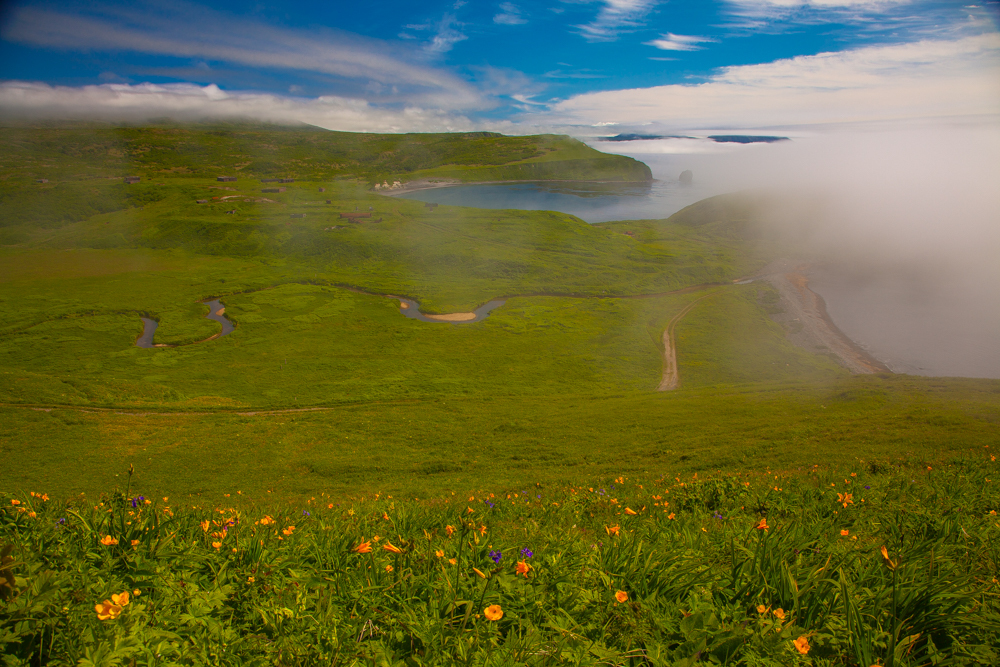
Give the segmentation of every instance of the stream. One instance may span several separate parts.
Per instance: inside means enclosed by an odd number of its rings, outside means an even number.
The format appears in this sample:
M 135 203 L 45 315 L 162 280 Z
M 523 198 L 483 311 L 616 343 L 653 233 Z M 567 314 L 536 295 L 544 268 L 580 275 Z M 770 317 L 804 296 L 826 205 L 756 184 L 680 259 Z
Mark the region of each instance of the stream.
M 224 316 L 225 308 L 219 299 L 201 301 L 211 309 L 205 317 L 218 322 L 222 325 L 221 333 L 212 336 L 205 340 L 212 340 L 230 334 L 234 329 L 234 324 Z M 157 321 L 145 317 L 141 317 L 144 326 L 142 334 L 137 339 L 135 345 L 140 348 L 173 347 L 169 345 L 156 345 L 153 341 L 155 332 L 159 325 Z

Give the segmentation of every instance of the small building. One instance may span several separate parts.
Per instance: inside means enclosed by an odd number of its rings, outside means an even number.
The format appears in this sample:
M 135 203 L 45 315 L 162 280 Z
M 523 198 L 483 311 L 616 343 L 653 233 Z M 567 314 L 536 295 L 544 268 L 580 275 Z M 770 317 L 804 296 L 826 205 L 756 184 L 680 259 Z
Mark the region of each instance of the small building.
M 233 182 L 237 181 L 237 177 L 233 176 L 221 176 L 217 177 L 217 182 Z
M 234 209 L 232 210 L 226 211 L 225 213 L 229 215 L 234 215 L 236 214 L 236 210 Z
M 297 214 L 291 214 L 290 217 L 293 218 L 305 218 L 307 214 L 301 213 Z
M 274 188 L 266 188 L 262 189 L 263 194 L 264 193 L 276 193 L 285 192 L 287 188 L 281 187 L 278 187 Z
M 317 190 L 320 192 L 325 192 L 325 188 L 323 187 L 321 187 Z
M 352 220 L 360 218 L 371 218 L 372 214 L 369 212 L 350 212 L 346 213 L 340 213 L 340 218 Z
M 278 182 L 283 183 L 294 183 L 294 179 L 287 178 L 283 178 L 278 180 Z
M 438 205 L 437 203 L 425 203 L 425 208 L 428 208 L 433 209 L 439 206 Z
M 260 179 L 261 184 L 262 183 L 272 183 L 279 182 L 279 179 L 275 178 L 267 178 L 265 179 Z
M 208 203 L 208 200 L 206 199 L 198 199 L 200 200 L 196 200 L 197 205 L 198 204 L 201 204 Z
M 47 179 L 41 178 L 43 179 L 36 179 L 35 183 L 44 184 L 49 182 L 49 180 Z
M 332 202 L 332 200 L 328 200 L 330 199 L 326 200 L 326 204 L 331 204 Z
M 134 184 L 140 182 L 140 177 L 136 176 L 126 176 L 124 179 L 124 183 L 127 184 Z

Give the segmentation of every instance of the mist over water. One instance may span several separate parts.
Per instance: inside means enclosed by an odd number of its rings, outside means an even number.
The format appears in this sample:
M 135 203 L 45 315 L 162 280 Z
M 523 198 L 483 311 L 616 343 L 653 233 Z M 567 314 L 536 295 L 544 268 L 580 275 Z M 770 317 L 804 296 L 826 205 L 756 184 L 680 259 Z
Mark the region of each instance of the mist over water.
M 779 201 L 770 218 L 776 241 L 790 244 L 812 265 L 811 287 L 825 298 L 830 316 L 842 330 L 899 373 L 1000 378 L 1000 124 L 990 123 L 919 127 L 837 130 L 792 137 L 794 141 L 677 153 L 669 140 L 634 142 L 636 146 L 598 144 L 602 150 L 630 155 L 648 163 L 658 178 L 690 168 L 703 192 L 718 193 L 750 189 L 767 191 Z

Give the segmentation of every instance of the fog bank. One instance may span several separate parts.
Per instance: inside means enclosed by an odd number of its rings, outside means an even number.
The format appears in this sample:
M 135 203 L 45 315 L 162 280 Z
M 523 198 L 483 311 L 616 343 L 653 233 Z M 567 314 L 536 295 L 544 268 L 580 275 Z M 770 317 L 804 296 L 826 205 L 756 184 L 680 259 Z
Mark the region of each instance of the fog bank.
M 714 193 L 761 189 L 781 198 L 782 204 L 771 209 L 768 220 L 781 243 L 789 243 L 814 266 L 813 288 L 827 300 L 829 313 L 841 329 L 898 372 L 1000 378 L 1000 123 L 979 123 L 917 127 L 840 130 L 804 134 L 767 132 L 792 136 L 792 141 L 769 144 L 702 146 L 688 139 L 599 144 L 602 150 L 631 155 L 648 163 L 658 178 L 677 179 L 682 169 L 691 169 L 703 189 Z

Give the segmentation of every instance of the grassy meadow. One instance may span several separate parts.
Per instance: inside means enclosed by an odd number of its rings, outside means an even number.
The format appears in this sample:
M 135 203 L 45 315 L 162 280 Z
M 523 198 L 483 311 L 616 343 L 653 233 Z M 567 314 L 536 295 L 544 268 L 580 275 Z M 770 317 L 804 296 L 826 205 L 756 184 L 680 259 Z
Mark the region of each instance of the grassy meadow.
M 998 643 L 996 448 L 1000 448 L 1000 380 L 850 375 L 830 356 L 796 348 L 772 319 L 777 294 L 764 283 L 733 284 L 794 249 L 761 232 L 753 197 L 713 197 L 665 219 L 589 224 L 563 213 L 439 207 L 374 194 L 371 185 L 384 179 L 518 180 L 525 177 L 636 180 L 643 170 L 566 138 L 475 135 L 355 135 L 298 128 L 217 126 L 138 128 L 0 128 L 0 606 L 0 653 L 8 665 L 326 664 L 933 665 L 996 663 Z M 397 297 L 416 299 L 425 313 L 466 312 L 496 297 L 507 301 L 479 323 L 427 323 L 402 316 Z M 657 393 L 663 367 L 663 331 L 675 315 L 694 305 L 675 328 L 680 388 Z M 220 324 L 205 318 L 209 298 L 220 298 L 236 330 L 213 341 Z M 157 320 L 156 349 L 137 348 L 142 316 Z M 262 193 L 271 177 L 295 178 L 278 193 Z M 372 212 L 368 222 L 349 222 L 339 212 Z

